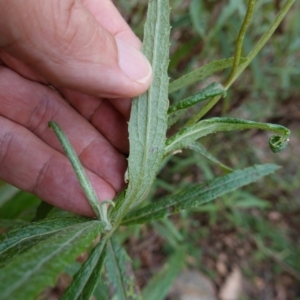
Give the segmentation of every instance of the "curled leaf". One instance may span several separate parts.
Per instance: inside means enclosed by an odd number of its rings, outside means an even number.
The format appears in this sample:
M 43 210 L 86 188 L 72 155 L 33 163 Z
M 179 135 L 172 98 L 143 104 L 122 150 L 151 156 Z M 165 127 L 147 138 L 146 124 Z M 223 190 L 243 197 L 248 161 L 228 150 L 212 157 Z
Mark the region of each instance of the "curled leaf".
M 275 153 L 279 152 L 286 148 L 287 145 L 289 141 L 289 138 L 285 136 L 271 136 L 269 140 L 269 145 L 272 151 Z
M 173 136 L 166 141 L 165 155 L 169 154 L 174 151 L 184 148 L 191 144 L 198 139 L 205 136 L 209 134 L 220 132 L 237 130 L 252 129 L 260 129 L 270 131 L 278 134 L 270 138 L 269 143 L 271 149 L 274 153 L 279 152 L 285 148 L 289 140 L 290 130 L 283 126 L 274 124 L 257 122 L 239 119 L 231 118 L 211 118 L 206 120 L 201 121 L 193 125 L 185 127 Z

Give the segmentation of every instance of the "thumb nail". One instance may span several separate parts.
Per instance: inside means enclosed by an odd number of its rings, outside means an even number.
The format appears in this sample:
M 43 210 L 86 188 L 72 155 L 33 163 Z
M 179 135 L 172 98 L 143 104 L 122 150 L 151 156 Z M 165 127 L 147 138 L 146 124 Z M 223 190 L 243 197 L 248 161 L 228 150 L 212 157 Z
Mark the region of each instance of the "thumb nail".
M 116 42 L 118 50 L 118 60 L 119 66 L 125 75 L 132 80 L 140 83 L 144 83 L 148 81 L 149 77 L 151 77 L 152 73 L 152 69 L 150 64 L 144 55 L 139 51 L 125 42 L 119 39 L 116 39 Z

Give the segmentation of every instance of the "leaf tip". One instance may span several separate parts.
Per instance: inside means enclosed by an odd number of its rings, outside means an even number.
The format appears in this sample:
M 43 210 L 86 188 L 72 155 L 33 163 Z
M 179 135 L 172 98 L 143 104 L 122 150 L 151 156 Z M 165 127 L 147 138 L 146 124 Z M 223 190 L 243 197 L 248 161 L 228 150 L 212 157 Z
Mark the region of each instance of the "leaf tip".
M 289 140 L 289 134 L 285 135 L 287 136 L 274 136 L 270 137 L 269 142 L 269 146 L 273 153 L 277 153 L 280 152 L 286 148 L 288 144 Z

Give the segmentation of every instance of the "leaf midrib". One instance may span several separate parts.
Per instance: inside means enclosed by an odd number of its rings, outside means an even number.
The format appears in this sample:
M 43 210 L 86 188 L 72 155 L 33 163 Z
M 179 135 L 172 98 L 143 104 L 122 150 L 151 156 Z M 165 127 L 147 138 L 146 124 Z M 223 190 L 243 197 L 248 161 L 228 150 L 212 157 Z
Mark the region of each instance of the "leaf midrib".
M 41 268 L 42 265 L 46 263 L 52 258 L 56 255 L 65 247 L 69 244 L 79 236 L 87 229 L 90 227 L 95 226 L 95 222 L 88 222 L 86 227 L 83 228 L 75 234 L 69 239 L 65 242 L 53 252 L 49 255 L 44 257 L 44 259 L 40 261 L 41 262 L 36 265 L 36 267 L 32 269 L 25 273 L 21 280 L 17 281 L 14 285 L 11 285 L 9 290 L 7 290 L 6 294 L 2 295 L 4 298 L 15 291 L 16 290 L 36 271 Z M 91 224 L 88 223 L 93 223 Z
M 21 240 L 19 239 L 10 246 L 8 248 L 4 248 L 6 249 L 0 251 L 0 256 L 4 253 L 18 244 L 24 242 L 24 241 L 32 239 L 38 237 L 42 237 L 46 235 L 50 235 L 55 233 L 73 226 L 77 224 L 75 223 L 76 224 L 71 224 L 65 227 L 58 228 L 54 230 L 45 232 L 43 233 L 27 236 L 21 239 Z M 52 219 L 51 221 L 53 222 Z
M 209 189 L 210 192 L 213 192 L 214 190 L 222 188 L 222 186 L 229 184 L 230 184 L 234 181 L 236 181 L 241 179 L 244 177 L 248 177 L 250 174 L 245 175 L 241 174 L 237 176 L 239 177 L 234 177 L 228 181 L 225 182 L 223 181 L 219 184 L 216 186 Z M 151 212 L 151 214 L 154 213 L 156 213 L 162 211 L 166 209 L 170 206 L 173 205 L 177 205 L 177 203 L 173 203 L 170 205 L 166 204 L 165 206 L 157 207 L 157 209 L 154 208 Z M 140 219 L 150 214 L 148 213 L 146 212 L 145 214 L 141 214 L 135 217 L 129 219 L 123 220 L 125 221 L 124 224 L 126 224 L 128 222 L 132 222 L 132 221 Z M 268 170 L 265 172 L 259 175 L 259 177 L 269 174 L 275 171 L 277 169 L 275 168 L 271 170 Z M 200 196 L 209 191 L 206 190 L 203 190 L 198 193 L 194 193 L 198 196 L 196 197 L 202 197 Z M 248 173 L 255 172 L 255 169 L 254 169 L 250 172 Z M 178 195 L 174 195 L 174 198 L 178 197 Z M 195 197 L 195 195 L 192 195 L 192 197 Z M 187 201 L 188 204 L 191 201 Z M 203 204 L 207 201 L 204 201 Z M 173 196 L 169 196 L 170 198 Z M 181 192 L 177 193 L 180 194 L 180 193 Z M 191 197 L 191 195 L 188 196 Z M 176 200 L 173 201 L 176 202 Z
M 146 136 L 145 145 L 143 149 L 144 151 L 143 157 L 142 172 L 142 176 L 139 176 L 138 184 L 136 186 L 133 193 L 132 192 L 129 208 L 132 204 L 135 199 L 138 201 L 137 196 L 139 193 L 140 186 L 141 186 L 144 180 L 147 167 L 149 142 L 149 135 L 151 120 L 152 102 L 151 104 L 153 86 L 151 86 L 147 93 L 147 121 Z M 158 42 L 159 30 L 159 29 L 161 22 L 156 22 L 161 19 L 160 18 L 161 11 L 159 3 L 157 6 L 156 20 L 155 27 L 156 25 L 154 40 L 153 54 L 152 56 L 153 70 L 156 70 L 157 62 L 156 58 L 157 56 L 157 48 L 156 46 Z M 147 194 L 147 190 L 146 192 L 145 190 L 143 194 Z M 159 92 L 161 93 L 161 88 Z M 157 1 L 160 2 L 160 0 Z M 155 73 L 154 76 L 156 75 Z
M 118 286 L 121 287 L 123 298 L 126 299 L 126 291 L 123 282 L 122 278 L 123 278 L 121 273 L 120 270 L 118 262 L 115 254 L 115 250 L 113 246 L 111 241 L 108 242 L 109 246 L 111 255 L 113 260 L 117 275 Z

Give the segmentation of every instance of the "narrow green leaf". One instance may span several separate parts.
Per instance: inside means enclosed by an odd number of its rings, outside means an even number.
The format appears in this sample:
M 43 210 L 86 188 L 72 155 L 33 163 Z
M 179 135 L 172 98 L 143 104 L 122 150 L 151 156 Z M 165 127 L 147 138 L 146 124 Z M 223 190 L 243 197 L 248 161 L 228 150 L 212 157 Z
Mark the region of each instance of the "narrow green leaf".
M 233 170 L 233 169 L 225 165 L 221 162 L 214 156 L 208 151 L 206 149 L 203 145 L 198 142 L 186 146 L 188 148 L 200 154 L 212 162 L 216 164 L 222 169 L 227 172 L 232 172 Z
M 99 284 L 100 277 L 103 267 L 106 256 L 106 248 L 105 246 L 103 251 L 102 251 L 96 266 L 93 271 L 83 290 L 81 295 L 79 299 L 82 300 L 90 300 L 95 291 L 96 288 Z M 104 298 L 100 299 L 102 300 Z
M 130 208 L 143 201 L 149 192 L 152 183 L 160 166 L 164 153 L 164 146 L 166 137 L 167 123 L 168 93 L 168 76 L 167 71 L 169 59 L 169 38 L 170 30 L 169 17 L 170 9 L 168 0 L 153 0 L 149 2 L 147 20 L 145 26 L 145 30 L 143 48 L 143 52 L 150 62 L 153 70 L 153 81 L 151 86 L 147 92 L 133 100 L 129 125 L 130 154 L 127 175 L 129 183 L 126 193 L 126 197 L 121 206 L 114 210 L 114 218 L 118 222 Z
M 256 122 L 232 118 L 211 118 L 199 122 L 193 125 L 185 127 L 169 139 L 168 139 L 166 143 L 165 154 L 168 154 L 176 150 L 184 148 L 191 144 L 196 140 L 209 134 L 218 132 L 227 131 L 250 129 L 258 129 L 267 130 L 278 134 L 281 136 L 272 136 L 269 140 L 269 146 L 273 152 L 278 152 L 282 150 L 286 147 L 289 140 L 290 130 L 280 125 L 266 123 Z
M 119 245 L 115 240 L 109 240 L 108 243 L 108 247 L 107 258 L 105 264 L 108 278 L 112 288 L 114 296 L 115 294 L 118 300 L 130 300 L 141 299 L 139 291 L 135 281 L 130 259 L 126 252 L 126 250 Z
M 68 227 L 81 223 L 88 221 L 90 219 L 78 217 L 73 217 L 71 218 L 57 219 L 45 220 L 43 221 L 20 226 L 9 231 L 5 233 L 0 236 L 0 267 L 7 263 L 16 256 L 30 248 L 39 242 L 60 231 Z
M 206 100 L 217 95 L 224 95 L 225 97 L 226 92 L 224 88 L 221 84 L 217 83 L 212 83 L 212 84 L 208 86 L 203 89 L 198 93 L 192 96 L 182 100 L 172 105 L 168 110 L 168 128 L 169 128 L 174 124 L 177 122 L 181 115 L 185 113 L 189 107 L 193 105 Z
M 106 238 L 102 237 L 99 243 L 95 247 L 92 251 L 88 258 L 77 273 L 75 275 L 72 282 L 65 292 L 61 298 L 61 300 L 75 300 L 79 299 L 82 300 L 86 299 L 89 300 L 98 282 L 105 257 L 106 253 L 106 242 L 107 242 Z
M 95 221 L 91 221 L 69 227 L 57 233 L 48 239 L 37 244 L 32 248 L 15 258 L 2 268 L 0 274 L 0 299 L 33 299 L 47 286 L 54 284 L 59 273 L 90 245 L 99 233 L 104 229 L 103 222 Z
M 174 104 L 169 107 L 168 112 L 169 115 L 177 111 L 177 110 L 181 110 L 186 109 L 200 102 L 208 99 L 214 96 L 220 95 L 224 95 L 226 92 L 225 88 L 219 83 L 214 82 L 209 85 L 194 95 L 184 99 Z
M 170 94 L 180 89 L 188 86 L 200 81 L 213 74 L 224 69 L 228 68 L 232 66 L 234 61 L 234 58 L 227 58 L 229 59 L 225 59 L 214 61 L 199 68 L 187 74 L 186 74 L 170 83 L 169 88 L 169 94 Z M 240 64 L 244 62 L 245 60 L 243 57 L 240 61 Z
M 72 165 L 77 177 L 80 184 L 92 208 L 99 220 L 101 220 L 106 223 L 106 230 L 110 230 L 111 226 L 107 218 L 107 212 L 106 203 L 101 204 L 95 191 L 77 155 L 74 149 L 66 136 L 63 131 L 60 127 L 56 122 L 51 121 L 48 123 L 49 127 L 53 129 L 63 148 Z
M 276 165 L 272 164 L 266 164 L 262 165 L 258 165 L 241 170 L 235 171 L 227 175 L 215 178 L 200 185 L 191 187 L 173 195 L 167 196 L 158 201 L 159 202 L 152 203 L 140 209 L 129 213 L 123 220 L 122 225 L 140 224 L 163 218 L 185 209 L 192 209 L 217 198 L 225 194 L 248 184 L 256 181 L 262 177 L 270 174 L 280 168 Z
M 161 271 L 154 276 L 147 285 L 142 292 L 143 300 L 163 300 L 166 296 L 173 283 L 182 267 L 183 267 L 185 257 L 185 253 L 182 251 L 178 251 L 174 254 L 173 254 L 168 263 L 165 264 Z

